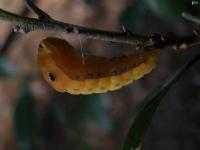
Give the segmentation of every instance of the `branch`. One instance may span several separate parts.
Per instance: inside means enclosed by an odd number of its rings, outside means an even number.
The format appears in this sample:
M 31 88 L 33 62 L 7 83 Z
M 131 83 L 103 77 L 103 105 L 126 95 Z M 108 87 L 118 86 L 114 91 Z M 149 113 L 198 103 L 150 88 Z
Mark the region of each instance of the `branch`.
M 138 49 L 147 48 L 145 49 L 154 48 L 166 48 L 164 47 L 175 45 L 174 47 L 181 48 L 187 48 L 188 45 L 192 43 L 193 45 L 199 37 L 198 31 L 194 32 L 193 35 L 186 37 L 181 37 L 177 36 L 174 34 L 167 34 L 165 35 L 155 34 L 148 36 L 136 34 L 130 32 L 125 28 L 123 28 L 123 32 L 115 32 L 102 30 L 92 29 L 80 26 L 62 22 L 56 20 L 52 18 L 46 13 L 42 10 L 33 4 L 31 0 L 25 0 L 27 5 L 31 10 L 37 14 L 38 18 L 23 17 L 13 13 L 0 9 L 0 19 L 6 21 L 11 22 L 15 27 L 15 31 L 18 31 L 26 33 L 33 31 L 41 31 L 48 32 L 46 31 L 55 32 L 62 32 L 70 34 L 80 34 L 85 36 L 88 38 L 107 41 L 114 42 L 124 43 L 129 44 L 136 45 Z
M 69 33 L 80 34 L 84 35 L 89 38 L 114 42 L 117 42 L 131 44 L 139 45 L 142 44 L 149 45 L 149 37 L 135 34 L 130 35 L 122 32 L 122 33 L 108 31 L 92 29 L 87 28 L 75 25 L 62 22 L 51 19 L 39 19 L 31 18 L 27 17 L 23 17 L 13 13 L 0 9 L 0 19 L 6 21 L 10 22 L 17 26 L 20 31 L 22 31 L 26 33 L 28 32 L 35 31 L 41 31 L 60 32 Z M 28 6 L 32 8 L 30 5 Z M 35 9 L 31 9 L 34 10 L 35 12 Z M 39 14 L 38 11 L 37 14 Z M 31 2 L 27 3 L 28 4 Z
M 0 55 L 4 55 L 9 49 L 10 44 L 15 40 L 18 34 L 14 34 L 13 32 L 10 32 L 7 37 L 4 43 L 0 48 Z M 24 8 L 20 11 L 20 15 L 22 16 L 26 16 L 29 12 L 29 9 L 28 8 L 24 6 Z M 35 2 L 38 0 L 31 0 Z
M 47 19 L 51 20 L 51 17 L 39 8 L 33 4 L 33 1 L 29 0 L 25 0 L 25 3 L 28 8 L 38 15 L 39 19 L 46 19 L 49 20 Z

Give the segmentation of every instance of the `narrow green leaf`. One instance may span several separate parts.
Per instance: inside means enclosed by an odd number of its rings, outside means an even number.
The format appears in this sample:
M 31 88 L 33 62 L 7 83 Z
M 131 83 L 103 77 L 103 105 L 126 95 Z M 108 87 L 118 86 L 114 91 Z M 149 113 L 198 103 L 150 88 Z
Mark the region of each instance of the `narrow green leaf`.
M 122 149 L 125 150 L 139 150 L 142 143 L 148 127 L 149 127 L 150 124 L 153 116 L 159 104 L 164 96 L 168 91 L 175 81 L 177 81 L 181 75 L 183 75 L 186 70 L 194 64 L 200 60 L 200 54 L 199 54 L 193 58 L 176 71 L 173 75 L 169 77 L 163 82 L 155 89 L 148 95 L 146 96 L 142 102 L 138 105 L 136 107 L 133 111 L 132 115 L 130 128 Z
M 28 89 L 27 83 L 25 80 L 23 84 L 22 82 L 22 85 L 20 89 L 21 91 L 21 95 L 18 101 L 18 103 L 15 110 L 15 114 L 14 118 L 15 124 L 15 130 L 17 149 L 20 150 L 32 150 L 34 149 L 35 131 L 35 107 L 33 98 Z

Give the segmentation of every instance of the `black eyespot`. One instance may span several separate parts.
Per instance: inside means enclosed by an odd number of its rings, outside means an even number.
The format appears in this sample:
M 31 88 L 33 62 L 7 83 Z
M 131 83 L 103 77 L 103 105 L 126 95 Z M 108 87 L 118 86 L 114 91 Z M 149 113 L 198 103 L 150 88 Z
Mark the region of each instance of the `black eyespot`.
M 56 77 L 55 79 L 55 76 L 51 73 L 48 74 L 48 79 L 51 81 L 55 81 Z
M 40 42 L 39 47 L 40 48 L 44 48 L 42 44 Z

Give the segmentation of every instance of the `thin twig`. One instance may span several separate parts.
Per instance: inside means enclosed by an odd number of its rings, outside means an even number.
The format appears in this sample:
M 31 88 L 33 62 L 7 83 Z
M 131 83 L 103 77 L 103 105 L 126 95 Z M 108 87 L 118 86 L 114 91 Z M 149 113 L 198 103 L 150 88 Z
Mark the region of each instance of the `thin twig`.
M 0 50 L 0 54 L 2 55 L 6 53 L 8 51 L 9 47 L 13 41 L 17 38 L 18 34 L 14 33 L 11 31 L 10 32 L 7 37 L 4 43 L 1 47 Z M 26 16 L 29 12 L 29 10 L 25 5 L 24 8 L 21 10 L 20 15 L 21 16 Z M 33 0 L 31 1 L 35 2 L 38 0 Z
M 114 42 L 118 42 L 123 43 L 139 45 L 142 44 L 149 45 L 149 37 L 141 35 L 135 34 L 127 35 L 129 34 L 123 33 L 115 32 L 100 30 L 87 28 L 75 25 L 62 22 L 54 20 L 40 19 L 25 17 L 20 16 L 16 14 L 0 9 L 0 19 L 6 21 L 11 22 L 15 25 L 24 30 L 24 32 L 39 31 L 61 32 L 68 33 L 80 34 L 84 35 L 89 38 Z
M 39 8 L 35 5 L 34 6 L 33 1 L 29 0 L 25 0 L 26 6 L 31 10 L 38 15 L 39 19 L 43 19 L 52 20 L 52 18 L 46 13 Z
M 46 31 L 55 32 L 62 32 L 70 34 L 76 34 L 80 35 L 80 34 L 85 36 L 88 38 L 107 41 L 123 43 L 135 45 L 140 48 L 166 48 L 164 47 L 175 45 L 175 47 L 180 48 L 181 48 L 183 43 L 186 47 L 190 44 L 194 44 L 198 38 L 200 34 L 194 34 L 191 36 L 185 37 L 181 37 L 177 36 L 174 34 L 165 34 L 167 35 L 154 34 L 150 36 L 148 36 L 137 34 L 125 32 L 116 32 L 94 29 L 88 28 L 59 21 L 56 20 L 51 17 L 45 12 L 33 4 L 31 0 L 26 0 L 26 3 L 31 10 L 37 14 L 39 18 L 38 19 L 34 18 L 27 17 L 23 17 L 19 15 L 0 9 L 0 19 L 6 21 L 11 22 L 15 27 L 15 31 L 20 31 L 25 33 L 33 31 L 39 31 L 48 32 Z

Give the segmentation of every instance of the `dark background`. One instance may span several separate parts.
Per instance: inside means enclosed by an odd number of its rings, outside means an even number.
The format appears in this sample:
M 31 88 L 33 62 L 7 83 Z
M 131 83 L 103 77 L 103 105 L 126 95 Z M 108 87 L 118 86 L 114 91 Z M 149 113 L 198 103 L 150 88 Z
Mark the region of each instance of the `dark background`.
M 163 49 L 157 67 L 148 75 L 119 90 L 103 94 L 74 96 L 67 93 L 58 93 L 51 88 L 43 79 L 38 69 L 36 61 L 38 44 L 44 37 L 51 36 L 61 37 L 67 40 L 80 51 L 80 45 L 78 36 L 55 33 L 32 32 L 28 34 L 14 33 L 10 36 L 11 26 L 7 23 L 0 21 L 0 50 L 1 54 L 0 65 L 0 150 L 29 150 L 33 149 L 42 150 L 83 150 L 119 150 L 124 139 L 130 123 L 130 115 L 133 108 L 138 103 L 165 78 L 173 73 L 190 58 L 198 53 L 199 48 L 198 44 L 185 50 L 175 51 L 170 48 Z M 121 26 L 124 25 L 130 30 L 135 33 L 146 34 L 174 32 L 179 35 L 184 35 L 191 34 L 193 28 L 198 28 L 198 26 L 181 18 L 180 14 L 184 11 L 190 12 L 196 16 L 199 16 L 200 5 L 192 5 L 192 1 L 176 0 L 65 0 L 37 0 L 37 5 L 57 20 L 84 26 L 115 31 L 122 31 Z M 200 86 L 200 68 L 197 64 L 188 71 L 183 76 L 171 89 L 162 102 L 154 118 L 144 143 L 144 149 L 149 150 L 198 150 L 200 146 L 200 122 L 199 118 L 200 110 L 200 96 L 199 92 Z M 127 45 L 91 40 L 81 36 L 84 53 L 93 54 L 100 56 L 113 56 L 113 53 L 118 54 L 131 53 L 134 47 Z M 25 15 L 27 12 L 24 8 L 24 2 L 21 0 L 0 0 L 0 8 Z M 30 11 L 27 16 L 36 17 Z

